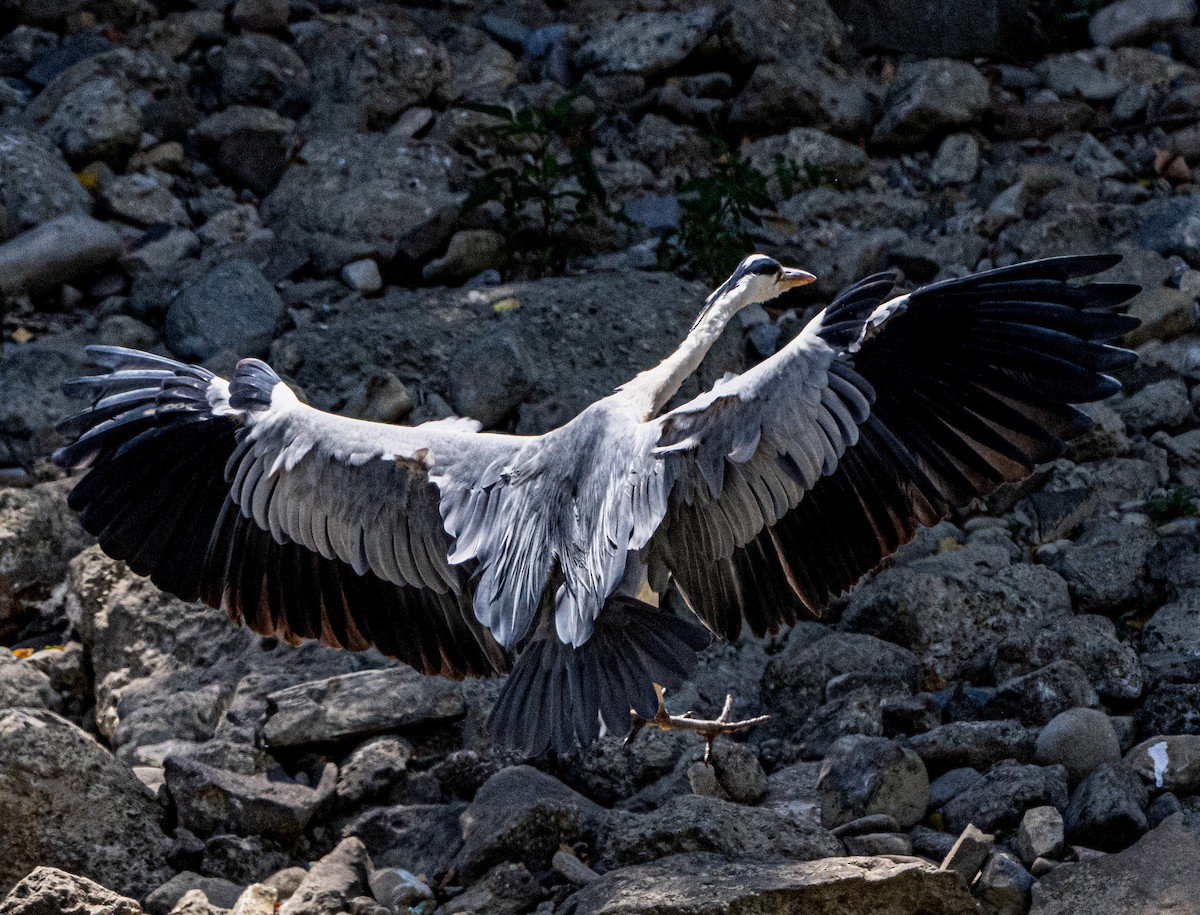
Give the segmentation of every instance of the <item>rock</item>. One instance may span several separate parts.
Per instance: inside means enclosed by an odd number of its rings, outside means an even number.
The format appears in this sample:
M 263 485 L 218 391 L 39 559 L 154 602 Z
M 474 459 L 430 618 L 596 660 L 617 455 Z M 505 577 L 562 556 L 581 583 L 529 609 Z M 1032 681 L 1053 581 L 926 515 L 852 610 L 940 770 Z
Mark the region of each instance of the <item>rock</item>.
M 1124 336 L 1127 345 L 1138 346 L 1150 340 L 1169 340 L 1188 332 L 1196 324 L 1196 296 L 1171 287 L 1153 287 L 1142 291 L 1131 302 L 1129 313 L 1142 321 L 1141 325 Z
M 1115 47 L 1122 45 L 1139 43 L 1171 35 L 1176 29 L 1190 25 L 1196 13 L 1195 3 L 1191 0 L 1118 0 L 1096 12 L 1088 22 L 1089 35 L 1096 45 Z
M 1189 197 L 1171 197 L 1151 201 L 1139 207 L 1133 239 L 1142 247 L 1164 254 L 1173 254 L 1183 257 L 1192 267 L 1200 267 L 1200 202 Z
M 369 881 L 371 892 L 375 899 L 393 911 L 400 911 L 417 905 L 424 901 L 433 899 L 433 892 L 425 883 L 409 872 L 402 869 L 390 868 L 375 868 L 370 875 Z
M 728 120 L 731 126 L 750 129 L 757 133 L 788 130 L 800 124 L 848 137 L 859 137 L 868 130 L 874 117 L 874 105 L 865 80 L 856 74 L 848 73 L 827 59 L 802 54 L 785 59 L 764 61 L 756 66 L 745 85 L 730 105 Z
M 700 45 L 712 30 L 717 12 L 710 5 L 683 12 L 645 13 L 624 16 L 615 23 L 606 24 L 584 43 L 575 56 L 576 65 L 586 69 L 593 68 L 602 73 L 633 73 L 650 76 L 666 71 L 682 61 Z
M 958 721 L 945 724 L 908 739 L 907 743 L 922 759 L 932 771 L 964 766 L 983 771 L 1005 758 L 1028 763 L 1033 757 L 1038 731 L 1024 726 L 1018 721 Z
M 719 783 L 732 801 L 744 804 L 755 804 L 762 799 L 768 788 L 767 777 L 756 753 L 748 745 L 724 740 L 713 748 L 713 767 Z
M 764 174 L 774 174 L 780 158 L 795 171 L 797 191 L 824 182 L 840 188 L 856 187 L 864 183 L 871 173 L 870 159 L 860 147 L 816 129 L 799 127 L 791 130 L 783 138 L 771 137 L 749 144 L 744 153 L 745 157 Z
M 1062 97 L 1078 96 L 1090 102 L 1111 102 L 1129 85 L 1125 81 L 1099 68 L 1096 61 L 1089 55 L 1077 53 L 1069 53 L 1048 57 L 1039 63 L 1036 69 L 1048 88 Z
M 379 670 L 369 670 L 299 685 L 268 695 L 269 711 L 263 734 L 268 744 L 274 748 L 303 746 L 326 743 L 398 729 L 420 726 L 461 716 L 465 709 L 460 686 L 455 682 L 421 675 L 408 666 L 399 665 Z
M 449 393 L 451 402 L 459 414 L 478 420 L 485 427 L 494 426 L 511 413 L 530 391 L 537 376 L 536 365 L 515 335 L 504 328 L 463 348 L 454 357 Z
M 1124 762 L 1158 789 L 1165 789 L 1183 796 L 1200 793 L 1200 735 L 1170 735 L 1153 737 L 1137 745 L 1127 753 Z
M 574 894 L 574 915 L 634 915 L 652 910 L 657 915 L 699 915 L 712 911 L 812 912 L 835 911 L 842 915 L 866 915 L 888 911 L 920 911 L 929 915 L 975 915 L 974 903 L 964 884 L 955 876 L 915 862 L 899 864 L 883 858 L 836 858 L 828 861 L 796 862 L 731 861 L 716 855 L 702 853 L 677 855 L 604 875 Z
M 843 841 L 850 855 L 857 856 L 889 856 L 908 857 L 913 855 L 913 843 L 907 835 L 892 833 L 869 833 L 861 835 L 848 837 Z
M 899 735 L 923 733 L 939 725 L 942 720 L 941 708 L 936 698 L 931 693 L 919 693 L 913 696 L 896 695 L 883 697 L 879 704 L 885 736 L 894 737 Z
M 69 212 L 48 221 L 0 245 L 0 297 L 40 294 L 85 275 L 115 258 L 124 250 L 120 236 L 109 226 L 81 212 Z
M 768 790 L 761 803 L 764 808 L 773 810 L 782 816 L 818 822 L 820 818 L 820 795 L 817 787 L 821 766 L 820 762 L 800 762 L 777 770 L 768 776 Z
M 991 852 L 994 842 L 994 837 L 983 832 L 973 825 L 968 825 L 961 833 L 941 863 L 939 870 L 957 874 L 967 886 L 973 883 L 981 868 Z
M 462 845 L 459 817 L 468 805 L 460 803 L 439 805 L 404 805 L 369 809 L 349 823 L 344 830 L 344 835 L 358 837 L 364 844 L 377 867 L 400 868 L 431 881 L 448 867 Z
M 763 702 L 773 718 L 767 727 L 790 733 L 805 724 L 806 720 L 826 699 L 826 685 L 834 678 L 848 673 L 902 692 L 910 689 L 917 679 L 918 664 L 910 651 L 872 635 L 839 632 L 829 633 L 822 627 L 809 628 L 802 626 L 793 629 L 783 650 L 769 660 L 763 678 Z
M 999 719 L 1017 718 L 1026 725 L 1043 724 L 1068 709 L 1096 707 L 1099 700 L 1085 673 L 1071 660 L 1054 661 L 1045 667 L 1009 681 L 1002 685 L 984 707 L 985 715 Z
M 69 559 L 89 543 L 90 539 L 66 505 L 66 487 L 60 483 L 46 483 L 26 489 L 0 488 L 0 639 L 13 637 L 33 614 L 36 604 L 48 598 L 52 588 L 64 577 Z M 6 394 L 16 397 L 22 392 L 17 386 L 6 386 Z M 4 416 L 0 412 L 0 429 Z
M 496 866 L 487 875 L 445 906 L 446 915 L 472 915 L 485 913 L 499 915 L 518 915 L 528 911 L 546 896 L 545 891 L 522 864 L 504 863 Z
M 984 673 L 996 641 L 1024 628 L 1035 629 L 1070 616 L 1070 602 L 1066 582 L 1051 570 L 1025 564 L 1013 564 L 1009 554 L 1000 547 L 970 544 L 964 549 L 943 553 L 889 569 L 853 592 L 843 618 L 843 626 L 903 645 L 947 681 Z
M 165 859 L 171 843 L 160 829 L 157 806 L 131 771 L 76 726 L 49 711 L 29 709 L 0 710 L 0 804 L 22 829 L 0 831 L 0 893 L 40 864 L 57 867 L 89 877 L 121 893 L 140 898 L 166 879 Z
M 501 770 L 483 785 L 468 808 L 461 815 L 463 846 L 455 861 L 455 869 L 463 879 L 470 880 L 481 875 L 497 863 L 515 860 L 535 869 L 544 868 L 560 845 L 575 841 L 581 832 L 583 819 L 597 816 L 601 808 L 548 775 L 527 766 L 516 766 Z
M 262 884 L 252 884 L 240 895 L 232 910 L 230 915 L 274 915 L 278 899 L 276 889 Z
M 279 915 L 335 915 L 346 910 L 347 904 L 351 899 L 369 894 L 370 860 L 362 843 L 353 837 L 341 841 L 334 850 L 313 865 L 289 899 L 278 908 Z
M 883 146 L 911 147 L 920 145 L 938 134 L 956 127 L 969 126 L 977 120 L 988 105 L 989 91 L 987 80 L 970 64 L 949 59 L 930 59 L 903 64 L 897 71 L 884 102 L 884 114 L 872 133 L 872 141 Z
M 190 756 L 168 756 L 165 761 L 166 788 L 175 804 L 179 822 L 195 834 L 204 836 L 224 829 L 245 835 L 256 834 L 278 839 L 283 842 L 293 841 L 301 834 L 316 810 L 332 796 L 336 786 L 336 765 L 327 764 L 316 788 L 280 777 L 270 778 L 263 774 L 234 772 L 212 766 Z
M 485 270 L 502 267 L 506 261 L 505 240 L 501 234 L 487 229 L 464 229 L 456 232 L 451 236 L 445 255 L 431 261 L 422 268 L 422 278 L 431 284 L 458 285 L 476 276 Z
M 142 115 L 117 81 L 111 78 L 100 78 L 80 85 L 64 96 L 43 128 L 44 132 L 62 151 L 69 160 L 84 163 L 97 159 L 117 163 L 137 146 L 142 130 Z
M 953 831 L 959 831 L 972 824 L 985 831 L 992 832 L 1016 827 L 1026 809 L 1047 804 L 1063 810 L 1067 804 L 1067 782 L 1065 769 L 1060 766 L 1041 767 L 1005 761 L 995 765 L 985 774 L 983 779 L 948 802 L 943 809 L 947 826 Z
M 50 678 L 31 664 L 15 658 L 9 650 L 0 648 L 0 708 L 12 708 L 21 707 L 42 708 L 57 712 L 62 712 L 62 697 L 54 690 Z
M 309 68 L 293 48 L 273 36 L 253 33 L 243 33 L 230 39 L 216 58 L 216 68 L 219 74 L 222 99 L 226 105 L 257 105 L 268 107 L 289 101 L 303 99 L 310 84 Z
M 982 912 L 988 915 L 1025 915 L 1028 911 L 1031 890 L 1035 879 L 1015 857 L 1003 851 L 995 851 L 989 858 L 980 874 L 974 890 Z
M 1116 731 L 1109 716 L 1100 710 L 1085 708 L 1073 708 L 1057 715 L 1043 728 L 1037 739 L 1034 756 L 1035 761 L 1041 766 L 1063 765 L 1072 784 L 1081 781 L 1102 764 L 1120 760 L 1120 745 Z
M 354 749 L 339 767 L 336 795 L 339 808 L 349 809 L 378 795 L 393 783 L 402 778 L 413 752 L 412 744 L 400 736 L 384 735 L 367 740 Z
M 870 687 L 862 687 L 843 697 L 827 702 L 810 715 L 796 736 L 803 755 L 810 757 L 824 757 L 837 740 L 847 735 L 881 736 L 884 732 L 878 691 Z
M 598 825 L 594 845 L 598 861 L 609 869 L 651 861 L 676 852 L 715 852 L 726 856 L 755 858 L 782 857 L 808 860 L 840 854 L 842 846 L 832 834 L 811 821 L 786 818 L 772 811 L 737 804 L 711 797 L 686 795 L 673 798 L 659 809 L 641 815 L 614 810 Z
M 414 404 L 412 395 L 408 389 L 393 373 L 382 370 L 367 378 L 359 392 L 346 403 L 344 414 L 375 422 L 395 423 L 400 422 L 412 412 Z
M 1130 173 L 1128 167 L 1091 134 L 1085 134 L 1074 154 L 1072 161 L 1074 171 L 1082 177 L 1094 180 L 1100 180 L 1116 178 L 1130 178 Z
M 1118 640 L 1115 627 L 1111 620 L 1097 615 L 1081 615 L 1054 623 L 1037 632 L 1022 631 L 1004 640 L 997 647 L 993 669 L 996 682 L 1004 682 L 1062 659 L 1074 662 L 1086 673 L 1090 682 L 1102 698 L 1122 700 L 1134 699 L 1141 695 L 1146 679 L 1137 653 L 1131 646 Z
M 1017 834 L 1017 849 L 1022 861 L 1031 865 L 1037 858 L 1057 858 L 1063 850 L 1065 839 L 1063 815 L 1053 806 L 1041 806 L 1027 810 L 1021 820 Z
M 0 136 L 0 204 L 16 230 L 22 231 L 33 228 L 63 214 L 77 212 L 91 212 L 91 199 L 56 149 L 40 135 L 9 127 Z
M 421 262 L 445 245 L 452 227 L 446 217 L 459 200 L 448 183 L 459 169 L 454 153 L 426 142 L 389 142 L 384 135 L 359 135 L 348 137 L 310 139 L 299 152 L 298 163 L 288 168 L 260 208 L 263 221 L 281 237 L 306 249 L 322 272 L 337 272 L 345 263 L 371 256 L 383 265 L 399 256 Z
M 204 876 L 187 870 L 176 875 L 147 896 L 144 903 L 146 912 L 150 915 L 168 915 L 188 892 L 195 891 L 202 892 L 210 904 L 218 908 L 229 909 L 235 905 L 242 891 L 242 887 L 221 878 Z
M 1146 788 L 1134 770 L 1119 762 L 1105 762 L 1097 768 L 1076 788 L 1064 816 L 1067 835 L 1072 842 L 1094 848 L 1114 850 L 1128 846 L 1148 829 L 1146 810 L 1148 799 Z
M 1195 419 L 1184 379 L 1172 378 L 1150 384 L 1126 399 L 1117 402 L 1115 406 L 1131 432 L 1148 435 L 1156 429 L 1175 429 Z
M 1171 792 L 1163 792 L 1147 808 L 1147 819 L 1150 827 L 1155 828 L 1171 816 L 1182 811 L 1182 805 L 1178 798 Z
M 958 794 L 980 781 L 983 776 L 978 770 L 970 767 L 959 767 L 945 772 L 930 783 L 930 790 L 929 809 L 936 810 Z
M 935 185 L 943 186 L 969 183 L 974 180 L 979 171 L 981 156 L 979 143 L 971 133 L 955 133 L 946 137 L 940 145 L 930 168 L 930 177 Z
M 923 819 L 929 798 L 929 783 L 924 764 L 914 751 L 898 746 L 885 738 L 852 736 L 843 738 L 835 744 L 822 766 L 818 788 L 820 793 L 822 823 L 827 826 L 838 826 L 865 815 L 884 813 L 892 815 L 904 830 Z
M 386 129 L 404 110 L 426 103 L 446 80 L 450 62 L 444 47 L 431 43 L 400 9 L 377 14 L 341 18 L 326 28 L 314 31 L 299 43 L 299 50 L 313 75 L 309 96 L 317 130 L 331 134 L 354 130 L 361 131 Z
M 1140 734 L 1178 734 L 1187 735 L 1200 734 L 1200 720 L 1195 713 L 1200 701 L 1200 683 L 1167 683 L 1163 682 L 1149 691 L 1136 715 L 1137 727 Z
M 260 356 L 265 353 L 285 310 L 283 303 L 273 287 L 254 264 L 244 260 L 232 260 L 217 265 L 182 290 L 168 308 L 164 328 L 164 338 L 174 354 L 185 359 L 204 360 L 226 349 L 240 357 Z
M 1187 655 L 1200 655 L 1200 590 L 1189 589 L 1181 593 L 1177 599 L 1160 607 L 1145 624 L 1142 634 L 1142 649 L 1146 652 L 1177 652 Z
M 268 32 L 286 28 L 289 15 L 289 6 L 286 0 L 236 0 L 231 11 L 232 21 L 243 29 Z
M 172 195 L 169 185 L 170 179 L 160 171 L 116 176 L 103 181 L 100 198 L 111 213 L 121 219 L 143 226 L 162 223 L 173 225 L 188 223 L 187 213 L 182 203 Z
M 1193 864 L 1200 856 L 1200 833 L 1193 815 L 1176 814 L 1148 833 L 1130 848 L 1119 853 L 1057 867 L 1035 884 L 1030 915 L 1123 915 L 1137 911 L 1150 912 L 1188 911 L 1200 896 L 1200 876 Z
M 554 871 L 562 876 L 575 886 L 586 886 L 600 876 L 573 854 L 560 850 L 554 853 L 552 860 L 552 867 Z
M 142 910 L 136 901 L 109 890 L 89 879 L 48 866 L 38 866 L 22 879 L 0 903 L 0 908 L 8 915 L 141 915 Z
M 890 3 L 885 6 L 878 6 L 863 0 L 832 0 L 830 6 L 848 27 L 850 39 L 859 50 L 885 50 L 922 56 L 945 56 L 965 58 L 994 54 L 1010 36 L 1012 24 L 1007 22 L 1003 3 L 991 0 L 974 4 L 969 12 L 958 4 L 946 0 Z

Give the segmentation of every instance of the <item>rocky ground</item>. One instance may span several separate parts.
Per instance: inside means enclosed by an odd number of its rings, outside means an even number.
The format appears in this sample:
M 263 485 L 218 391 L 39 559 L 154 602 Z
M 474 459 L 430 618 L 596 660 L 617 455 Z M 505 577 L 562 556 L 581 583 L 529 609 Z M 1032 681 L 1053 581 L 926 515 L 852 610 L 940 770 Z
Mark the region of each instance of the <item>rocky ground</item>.
M 1061 915 L 1200 910 L 1200 421 L 1200 335 L 1200 31 L 1191 0 L 882 5 L 850 0 L 552 4 L 526 0 L 401 7 L 363 0 L 0 0 L 0 635 L 0 872 L 2 913 L 575 913 L 959 913 Z M 651 732 L 626 750 L 611 740 L 567 758 L 522 761 L 495 750 L 481 728 L 498 685 L 427 680 L 374 654 L 282 645 L 227 624 L 221 612 L 172 600 L 97 552 L 64 506 L 68 485 L 47 464 L 55 421 L 71 409 L 57 385 L 84 368 L 81 345 L 97 341 L 157 349 L 226 370 L 237 356 L 265 355 L 318 406 L 390 421 L 469 413 L 495 428 L 543 431 L 659 357 L 685 332 L 709 284 L 655 270 L 657 238 L 686 212 L 688 182 L 730 165 L 709 138 L 717 135 L 769 178 L 753 244 L 821 275 L 810 297 L 744 313 L 703 367 L 701 384 L 763 356 L 790 335 L 813 300 L 885 266 L 913 284 L 1042 255 L 1117 250 L 1126 258 L 1110 275 L 1145 287 L 1131 307 L 1145 322 L 1127 341 L 1143 356 L 1121 395 L 1089 409 L 1097 428 L 1030 481 L 927 532 L 819 622 L 767 639 L 715 645 L 673 707 L 712 714 L 730 689 L 739 714 L 773 716 L 743 742 L 719 741 L 712 769 L 689 734 Z M 483 175 L 515 155 L 492 130 L 496 118 L 460 104 L 548 105 L 569 89 L 590 129 L 607 211 L 576 225 L 564 276 L 534 277 L 497 202 L 463 206 Z

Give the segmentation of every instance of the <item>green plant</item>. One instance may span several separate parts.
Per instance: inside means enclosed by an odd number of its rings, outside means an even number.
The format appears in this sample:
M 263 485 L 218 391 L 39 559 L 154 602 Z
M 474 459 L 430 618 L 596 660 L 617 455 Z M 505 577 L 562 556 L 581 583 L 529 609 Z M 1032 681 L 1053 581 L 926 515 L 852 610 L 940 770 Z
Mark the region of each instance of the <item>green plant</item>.
M 570 230 L 578 224 L 592 224 L 605 207 L 605 193 L 592 160 L 594 113 L 576 102 L 576 93 L 566 93 L 551 105 L 529 105 L 513 111 L 501 106 L 469 102 L 464 107 L 498 118 L 499 123 L 487 129 L 489 134 L 513 148 L 500 165 L 485 172 L 473 184 L 463 208 L 468 210 L 491 201 L 501 204 L 510 256 L 528 272 L 538 275 L 563 271 L 570 256 L 576 253 Z
M 711 174 L 692 179 L 682 189 L 679 227 L 664 234 L 658 246 L 658 264 L 665 269 L 676 269 L 688 274 L 702 277 L 714 283 L 729 275 L 743 257 L 754 248 L 748 227 L 762 224 L 758 211 L 770 207 L 771 202 L 767 192 L 767 177 L 757 170 L 745 159 L 717 141 L 717 165 Z
M 1180 486 L 1161 494 L 1155 495 L 1150 498 L 1150 514 L 1152 521 L 1156 524 L 1162 524 L 1175 519 L 1185 517 L 1195 517 L 1198 513 L 1197 499 L 1200 495 L 1192 487 Z

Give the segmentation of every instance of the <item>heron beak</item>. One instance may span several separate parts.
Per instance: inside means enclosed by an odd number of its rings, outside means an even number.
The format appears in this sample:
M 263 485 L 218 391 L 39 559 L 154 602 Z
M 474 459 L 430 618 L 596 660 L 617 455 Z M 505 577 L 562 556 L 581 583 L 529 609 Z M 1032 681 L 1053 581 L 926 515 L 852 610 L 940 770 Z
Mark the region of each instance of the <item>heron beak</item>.
M 784 268 L 778 280 L 779 285 L 785 290 L 787 290 L 815 282 L 817 278 L 814 274 L 804 270 L 795 268 Z

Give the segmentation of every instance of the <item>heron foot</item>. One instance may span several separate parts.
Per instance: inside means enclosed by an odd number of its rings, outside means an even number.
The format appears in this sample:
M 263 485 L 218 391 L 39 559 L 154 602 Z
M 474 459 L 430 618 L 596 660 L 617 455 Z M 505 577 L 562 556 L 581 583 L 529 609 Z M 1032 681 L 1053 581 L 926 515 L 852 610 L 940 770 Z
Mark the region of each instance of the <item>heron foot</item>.
M 665 708 L 663 690 L 657 683 L 655 687 L 658 698 L 658 709 L 652 717 L 647 718 L 631 710 L 631 729 L 624 742 L 625 747 L 629 745 L 646 726 L 664 730 L 680 729 L 696 731 L 705 741 L 704 763 L 711 764 L 713 743 L 720 734 L 730 734 L 754 727 L 769 720 L 769 714 L 741 720 L 731 720 L 733 699 L 728 693 L 722 710 L 716 719 L 701 719 L 693 717 L 691 711 L 680 715 L 671 715 Z

